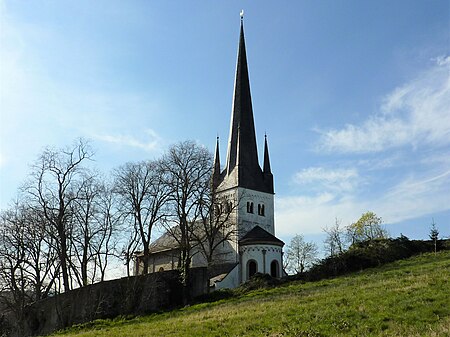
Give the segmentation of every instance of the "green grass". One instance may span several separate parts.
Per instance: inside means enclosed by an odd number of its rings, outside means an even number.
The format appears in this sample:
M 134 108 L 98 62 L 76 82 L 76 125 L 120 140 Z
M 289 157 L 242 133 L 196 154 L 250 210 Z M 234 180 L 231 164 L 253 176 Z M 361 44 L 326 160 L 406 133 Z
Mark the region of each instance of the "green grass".
M 275 288 L 258 290 L 238 295 L 232 298 L 211 303 L 203 303 L 165 313 L 128 319 L 100 320 L 81 326 L 72 328 L 54 336 L 134 336 L 270 336 L 274 337 L 293 336 L 450 336 L 450 250 L 435 254 L 426 254 L 372 269 L 338 278 L 307 283 L 294 282 Z

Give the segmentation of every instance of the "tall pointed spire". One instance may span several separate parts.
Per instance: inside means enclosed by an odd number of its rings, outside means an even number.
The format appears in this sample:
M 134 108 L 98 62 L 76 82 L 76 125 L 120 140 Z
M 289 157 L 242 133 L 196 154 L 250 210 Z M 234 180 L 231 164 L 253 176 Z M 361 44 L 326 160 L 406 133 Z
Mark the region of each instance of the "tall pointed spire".
M 216 172 L 220 174 L 220 162 L 219 145 L 219 137 L 217 136 L 216 142 L 216 146 L 214 160 L 214 172 Z
M 234 88 L 230 130 L 227 154 L 227 160 L 225 170 L 221 173 L 217 175 L 217 187 L 226 189 L 240 187 L 266 193 L 274 194 L 273 183 L 273 177 L 270 171 L 270 167 L 268 156 L 267 143 L 264 145 L 266 150 L 264 168 L 268 170 L 263 172 L 259 163 L 258 158 L 256 138 L 249 79 L 243 23 L 243 11 L 241 11 L 240 32 Z
M 244 34 L 243 21 L 241 15 L 240 36 L 234 90 L 230 135 L 228 147 L 227 164 L 227 173 L 230 174 L 237 164 L 246 166 L 250 171 L 259 168 L 252 106 L 247 61 Z M 240 131 L 238 134 L 238 127 Z M 238 143 L 238 137 L 240 138 Z
M 264 156 L 263 173 L 266 174 L 271 173 L 270 163 L 269 156 L 268 146 L 267 139 L 267 135 L 265 135 L 264 152 Z
M 212 175 L 212 182 L 213 188 L 216 188 L 219 183 L 221 173 L 220 168 L 220 163 L 219 144 L 219 137 L 217 136 L 216 142 L 216 146 L 214 159 L 214 163 Z

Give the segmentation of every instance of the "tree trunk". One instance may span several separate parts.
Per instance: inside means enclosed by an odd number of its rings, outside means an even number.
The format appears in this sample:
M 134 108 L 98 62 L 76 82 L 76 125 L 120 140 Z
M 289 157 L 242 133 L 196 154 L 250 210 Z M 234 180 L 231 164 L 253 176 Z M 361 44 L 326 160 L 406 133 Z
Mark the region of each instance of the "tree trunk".
M 190 302 L 191 298 L 190 297 L 190 264 L 191 260 L 190 256 L 187 256 L 186 261 L 185 259 L 183 274 L 184 274 L 183 287 L 183 304 L 186 305 Z
M 60 245 L 61 249 L 58 255 L 59 255 L 61 265 L 61 269 L 63 277 L 63 281 L 64 291 L 67 292 L 70 290 L 70 286 L 69 279 L 67 261 L 67 250 L 66 239 L 65 235 L 61 232 L 60 237 L 61 242 Z
M 143 255 L 143 270 L 142 274 L 146 275 L 147 273 L 148 275 L 149 263 L 149 248 L 147 243 L 144 244 Z

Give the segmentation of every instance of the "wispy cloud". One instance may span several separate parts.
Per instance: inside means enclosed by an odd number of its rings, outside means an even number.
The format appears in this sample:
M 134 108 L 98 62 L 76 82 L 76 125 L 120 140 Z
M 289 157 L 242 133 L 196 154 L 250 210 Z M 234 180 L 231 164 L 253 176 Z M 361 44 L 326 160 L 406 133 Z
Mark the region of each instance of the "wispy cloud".
M 334 223 L 336 216 L 345 225 L 357 220 L 361 214 L 369 210 L 373 211 L 383 218 L 386 223 L 394 224 L 427 215 L 450 210 L 450 154 L 448 148 L 450 144 L 450 57 L 440 57 L 434 60 L 434 65 L 404 85 L 400 86 L 384 97 L 376 114 L 370 116 L 360 125 L 350 124 L 341 129 L 321 130 L 318 145 L 322 155 L 328 153 L 335 155 L 344 154 L 339 160 L 340 168 L 311 167 L 301 170 L 294 174 L 293 181 L 303 188 L 300 194 L 288 196 L 278 196 L 276 201 L 277 219 L 277 233 L 281 235 L 289 235 L 293 233 L 318 234 L 326 226 Z
M 95 135 L 94 138 L 102 141 L 115 144 L 121 146 L 127 146 L 142 149 L 149 152 L 160 151 L 162 147 L 162 139 L 154 130 L 150 129 L 145 129 L 139 138 L 135 136 L 125 135 Z
M 340 196 L 329 192 L 321 193 L 311 197 L 306 195 L 283 197 L 278 197 L 276 204 L 277 214 L 277 233 L 284 235 L 300 232 L 308 234 L 314 234 L 322 232 L 322 228 L 333 223 L 336 217 L 342 220 L 344 225 L 353 222 L 358 219 L 360 215 L 366 211 L 371 210 L 383 217 L 386 223 L 393 224 L 425 215 L 450 209 L 450 196 L 448 192 L 450 187 L 450 170 L 446 169 L 419 175 L 410 175 L 391 187 L 385 192 L 377 193 L 368 197 L 360 198 L 357 192 L 350 191 Z
M 417 217 L 435 212 L 438 212 L 450 209 L 450 197 L 449 193 L 450 183 L 450 170 L 439 171 L 432 174 L 428 173 L 423 176 L 409 176 L 396 185 L 387 192 L 379 204 L 387 215 L 390 222 L 394 223 Z
M 301 170 L 294 175 L 294 182 L 301 185 L 306 185 L 313 186 L 317 188 L 339 192 L 343 192 L 352 190 L 357 186 L 360 181 L 360 178 L 357 169 L 353 168 L 349 169 L 328 169 L 321 167 L 312 167 Z
M 315 234 L 323 232 L 323 228 L 333 224 L 336 217 L 343 220 L 343 224 L 354 220 L 360 213 L 360 208 L 355 206 L 355 201 L 350 198 L 337 198 L 331 193 L 321 193 L 314 196 L 300 196 L 278 197 L 276 200 L 276 221 L 277 234 L 283 236 L 288 236 L 296 233 L 311 234 Z
M 422 144 L 441 145 L 450 145 L 450 120 L 449 116 L 450 106 L 450 56 L 435 58 L 433 66 L 408 83 L 395 89 L 385 97 L 378 113 L 371 116 L 361 125 L 348 124 L 343 129 L 317 130 L 321 135 L 317 149 L 345 153 L 362 153 L 379 152 L 387 149 L 409 145 L 416 147 Z

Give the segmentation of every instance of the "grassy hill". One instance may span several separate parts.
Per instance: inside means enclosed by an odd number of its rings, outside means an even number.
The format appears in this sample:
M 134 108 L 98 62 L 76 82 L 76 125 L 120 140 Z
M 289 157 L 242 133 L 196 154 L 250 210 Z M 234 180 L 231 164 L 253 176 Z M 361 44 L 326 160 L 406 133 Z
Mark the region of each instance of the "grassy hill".
M 437 254 L 426 254 L 386 265 L 341 277 L 309 283 L 293 282 L 276 288 L 256 290 L 240 294 L 228 299 L 210 303 L 203 303 L 170 312 L 129 319 L 101 320 L 73 328 L 56 336 L 200 336 L 269 336 L 273 337 L 290 336 L 450 336 L 450 251 L 444 251 Z

